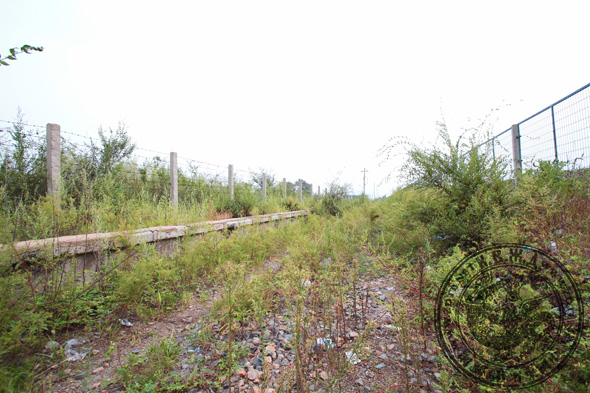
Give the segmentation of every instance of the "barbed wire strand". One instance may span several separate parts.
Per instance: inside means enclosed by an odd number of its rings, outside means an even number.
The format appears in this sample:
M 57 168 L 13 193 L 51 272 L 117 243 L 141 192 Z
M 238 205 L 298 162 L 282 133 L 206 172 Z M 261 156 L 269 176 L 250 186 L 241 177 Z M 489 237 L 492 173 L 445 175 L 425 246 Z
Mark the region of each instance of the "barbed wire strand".
M 21 122 L 4 120 L 0 119 L 0 122 L 27 127 L 31 127 L 40 129 L 34 134 L 25 130 L 21 131 L 30 135 L 42 138 L 38 133 L 46 130 L 46 126 L 44 126 Z M 203 161 L 182 156 L 177 159 L 186 161 L 190 163 L 194 163 L 201 164 L 197 167 L 204 165 L 211 169 L 218 168 L 226 169 L 228 166 Z M 97 142 L 101 142 L 99 138 L 89 136 L 67 130 L 60 129 L 60 133 L 68 135 L 71 135 Z M 134 150 L 143 151 L 156 154 L 157 156 L 163 158 L 167 157 L 170 153 L 163 152 L 145 148 L 136 145 Z M 73 147 L 81 150 L 87 147 L 67 140 L 62 135 L 62 146 L 68 144 Z M 238 173 L 251 174 L 252 171 L 234 167 L 234 173 Z M 133 154 L 132 157 L 140 157 L 147 160 L 153 160 L 156 156 L 148 156 L 136 154 Z M 162 159 L 162 162 L 166 162 L 169 160 Z M 9 130 L 0 129 L 0 131 L 7 131 Z

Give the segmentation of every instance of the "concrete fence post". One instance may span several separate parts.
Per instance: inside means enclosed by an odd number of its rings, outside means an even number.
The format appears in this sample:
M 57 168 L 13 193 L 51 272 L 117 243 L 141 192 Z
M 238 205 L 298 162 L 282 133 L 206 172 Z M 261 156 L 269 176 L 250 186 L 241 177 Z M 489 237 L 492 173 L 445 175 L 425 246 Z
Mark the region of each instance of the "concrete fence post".
M 232 164 L 231 163 L 228 167 L 228 190 L 230 197 L 231 201 L 232 200 L 234 199 L 234 169 Z
M 310 188 L 310 197 L 313 197 L 314 195 L 313 190 L 313 186 L 311 183 Z
M 57 196 L 60 190 L 61 144 L 60 125 L 48 123 L 46 126 L 47 150 L 47 194 L 51 196 Z
M 302 202 L 303 200 L 302 185 L 303 187 L 302 181 L 299 181 L 299 191 L 298 189 L 299 197 L 299 201 Z
M 521 137 L 518 124 L 514 124 L 516 125 L 512 125 L 512 137 L 513 159 L 513 165 L 515 180 L 519 179 L 522 172 L 522 163 L 521 148 L 520 139 Z
M 170 155 L 170 201 L 173 206 L 178 206 L 178 173 L 177 152 L 171 152 Z
M 286 178 L 283 178 L 283 198 L 286 199 L 287 197 L 287 189 Z
M 318 186 L 317 191 L 317 195 L 321 197 L 321 193 L 320 186 Z
M 263 173 L 262 178 L 262 188 L 263 200 L 266 201 L 267 197 L 267 177 L 266 173 Z

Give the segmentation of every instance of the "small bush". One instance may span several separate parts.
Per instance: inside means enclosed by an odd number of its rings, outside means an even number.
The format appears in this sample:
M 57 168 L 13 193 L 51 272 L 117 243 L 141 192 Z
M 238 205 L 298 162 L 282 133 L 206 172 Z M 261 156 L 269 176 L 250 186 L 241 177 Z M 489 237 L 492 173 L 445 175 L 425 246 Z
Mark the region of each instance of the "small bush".
M 301 207 L 299 203 L 293 198 L 292 197 L 288 197 L 288 198 L 282 200 L 281 206 L 287 211 L 294 211 L 301 210 Z
M 479 147 L 478 141 L 474 138 L 465 141 L 461 138 L 456 142 L 452 141 L 445 126 L 441 124 L 439 130 L 439 138 L 444 142 L 442 147 L 435 146 L 428 149 L 405 140 L 398 144 L 406 146 L 408 159 L 402 170 L 407 183 L 406 187 L 429 192 L 425 196 L 409 203 L 407 209 L 404 209 L 405 217 L 422 225 L 428 232 L 430 243 L 440 251 L 446 251 L 457 245 L 468 248 L 476 247 L 488 241 L 490 221 L 493 213 L 503 216 L 507 213 L 510 200 L 511 183 L 504 180 L 508 174 L 506 162 L 494 159 Z
M 316 201 L 316 204 L 313 209 L 315 213 L 327 216 L 335 216 L 339 217 L 343 215 L 345 201 L 350 191 L 350 185 L 340 185 L 335 182 L 332 182 L 327 192 L 323 197 Z

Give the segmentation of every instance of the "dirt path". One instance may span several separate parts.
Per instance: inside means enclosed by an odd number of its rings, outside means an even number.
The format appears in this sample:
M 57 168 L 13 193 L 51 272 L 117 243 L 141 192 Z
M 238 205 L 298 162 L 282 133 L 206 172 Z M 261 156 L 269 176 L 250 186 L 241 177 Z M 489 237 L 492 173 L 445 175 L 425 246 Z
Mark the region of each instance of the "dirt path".
M 180 350 L 172 371 L 177 373 L 178 386 L 170 386 L 169 390 L 194 393 L 226 391 L 239 392 L 269 393 L 295 391 L 296 372 L 295 365 L 296 351 L 293 347 L 296 331 L 293 319 L 285 309 L 265 316 L 262 327 L 254 323 L 236 328 L 235 340 L 240 343 L 241 352 L 237 361 L 238 369 L 229 380 L 219 371 L 228 357 L 225 351 L 228 336 L 218 322 L 208 319 L 208 308 L 219 292 L 211 291 L 211 298 L 205 301 L 195 300 L 158 321 L 148 322 L 130 320 L 133 326 L 121 326 L 117 333 L 109 339 L 108 334 L 87 336 L 74 334 L 71 338 L 89 341 L 72 350 L 88 353 L 84 359 L 71 362 L 64 361 L 48 373 L 46 378 L 53 381 L 50 392 L 125 392 L 118 369 L 122 367 L 133 352 L 139 359 L 149 357 L 148 348 L 166 338 L 171 338 L 177 342 Z M 321 323 L 322 318 L 312 318 L 304 335 L 309 347 L 299 354 L 302 358 L 301 383 L 308 391 L 383 392 L 405 392 L 408 383 L 412 392 L 441 392 L 438 387 L 439 354 L 416 337 L 415 330 L 405 330 L 399 314 L 394 316 L 385 306 L 393 300 L 398 306 L 412 302 L 391 280 L 385 277 L 359 279 L 356 295 L 350 291 L 346 295 L 345 310 L 332 310 L 341 313 L 343 325 L 328 328 Z M 428 342 L 433 343 L 434 338 L 429 336 Z M 275 261 L 273 268 L 278 269 Z M 356 314 L 353 307 L 356 302 Z

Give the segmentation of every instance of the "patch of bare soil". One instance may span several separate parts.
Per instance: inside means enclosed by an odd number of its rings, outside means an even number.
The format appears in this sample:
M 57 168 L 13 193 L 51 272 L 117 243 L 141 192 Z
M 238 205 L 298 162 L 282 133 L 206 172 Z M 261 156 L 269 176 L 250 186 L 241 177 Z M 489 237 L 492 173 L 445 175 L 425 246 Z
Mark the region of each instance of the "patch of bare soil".
M 212 290 L 210 300 L 195 300 L 158 321 L 129 320 L 133 326 L 121 326 L 117 333 L 109 338 L 107 334 L 82 337 L 88 341 L 82 345 L 88 354 L 84 359 L 70 362 L 65 361 L 48 372 L 46 378 L 52 381 L 50 392 L 124 392 L 125 388 L 116 370 L 125 364 L 131 353 L 144 357 L 149 346 L 165 338 L 174 338 L 180 347 L 180 353 L 172 371 L 177 373 L 177 380 L 186 382 L 170 387 L 170 391 L 195 393 L 216 392 L 231 392 L 275 393 L 301 390 L 308 392 L 441 392 L 438 387 L 440 354 L 428 343 L 434 343 L 434 336 L 428 332 L 426 340 L 418 339 L 417 329 L 407 329 L 398 314 L 393 315 L 387 305 L 414 307 L 418 299 L 410 298 L 388 277 L 364 277 L 357 282 L 356 293 L 349 291 L 344 302 L 344 309 L 331 309 L 335 325 L 326 326 L 327 316 L 306 314 L 306 330 L 300 333 L 300 342 L 305 342 L 298 351 L 294 344 L 297 338 L 295 320 L 291 311 L 284 309 L 265 316 L 262 324 L 252 322 L 235 329 L 234 340 L 239 343 L 235 371 L 229 380 L 221 370 L 228 359 L 227 346 L 228 335 L 219 322 L 210 320 L 207 309 L 217 294 Z M 296 356 L 301 358 L 300 369 L 296 370 Z M 270 267 L 274 270 L 280 268 L 275 260 Z

